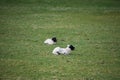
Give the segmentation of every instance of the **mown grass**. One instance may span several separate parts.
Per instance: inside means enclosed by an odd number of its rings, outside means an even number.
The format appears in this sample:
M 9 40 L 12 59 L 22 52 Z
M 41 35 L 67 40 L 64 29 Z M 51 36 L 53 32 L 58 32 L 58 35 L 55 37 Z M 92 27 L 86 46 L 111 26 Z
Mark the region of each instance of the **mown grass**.
M 82 1 L 82 0 L 37 0 L 1 0 L 0 3 L 0 79 L 3 80 L 119 80 L 120 78 L 120 20 L 120 11 L 119 0 L 108 0 L 104 1 L 98 0 L 91 0 L 93 1 L 86 0 Z M 52 54 L 52 50 L 57 46 L 66 47 L 67 44 L 72 44 L 77 48 L 70 55 L 64 56 L 65 55 L 56 56 Z M 58 37 L 58 44 L 50 46 L 43 44 L 44 40 L 54 36 Z

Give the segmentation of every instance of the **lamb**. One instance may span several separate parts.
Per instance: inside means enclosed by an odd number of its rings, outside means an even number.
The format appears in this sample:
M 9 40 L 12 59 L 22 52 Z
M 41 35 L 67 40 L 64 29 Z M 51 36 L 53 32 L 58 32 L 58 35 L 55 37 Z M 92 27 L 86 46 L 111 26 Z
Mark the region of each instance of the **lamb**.
M 58 55 L 62 54 L 67 55 L 71 53 L 71 51 L 72 51 L 76 48 L 72 45 L 67 45 L 67 47 L 66 48 L 56 47 L 53 51 L 52 53 L 56 55 Z
M 57 38 L 55 37 L 51 38 L 49 38 L 44 41 L 45 44 L 52 45 L 57 43 Z

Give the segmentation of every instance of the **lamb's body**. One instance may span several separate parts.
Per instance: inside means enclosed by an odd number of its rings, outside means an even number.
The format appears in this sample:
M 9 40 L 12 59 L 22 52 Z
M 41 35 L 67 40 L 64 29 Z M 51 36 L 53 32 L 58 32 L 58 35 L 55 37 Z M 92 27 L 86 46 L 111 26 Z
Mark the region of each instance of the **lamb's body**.
M 50 44 L 51 45 L 56 43 L 51 39 L 48 39 L 43 42 L 46 44 Z
M 57 54 L 55 55 L 61 54 L 65 54 L 65 55 L 70 53 L 72 51 L 68 48 L 63 48 L 57 47 L 53 50 L 53 54 Z

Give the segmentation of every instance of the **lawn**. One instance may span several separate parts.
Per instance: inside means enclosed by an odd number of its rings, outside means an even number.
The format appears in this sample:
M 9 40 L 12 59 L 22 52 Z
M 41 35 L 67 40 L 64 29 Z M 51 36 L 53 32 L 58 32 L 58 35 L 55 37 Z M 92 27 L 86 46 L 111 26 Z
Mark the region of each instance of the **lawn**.
M 120 0 L 0 0 L 0 80 L 120 80 Z M 75 50 L 70 53 L 72 54 L 66 55 L 61 55 L 57 56 L 52 54 L 52 50 L 57 46 L 64 47 L 69 44 L 75 45 Z M 45 39 L 56 36 L 59 42 L 55 45 L 46 45 L 43 43 Z

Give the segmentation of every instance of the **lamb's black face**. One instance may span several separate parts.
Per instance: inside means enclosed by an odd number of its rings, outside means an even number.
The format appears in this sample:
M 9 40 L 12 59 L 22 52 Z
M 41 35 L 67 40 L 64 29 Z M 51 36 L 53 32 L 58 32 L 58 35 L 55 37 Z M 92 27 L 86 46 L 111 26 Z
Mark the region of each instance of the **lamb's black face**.
M 76 49 L 75 48 L 75 47 L 71 45 L 68 47 L 72 50 Z
M 54 37 L 51 39 L 55 42 L 57 42 L 57 41 L 56 37 Z

